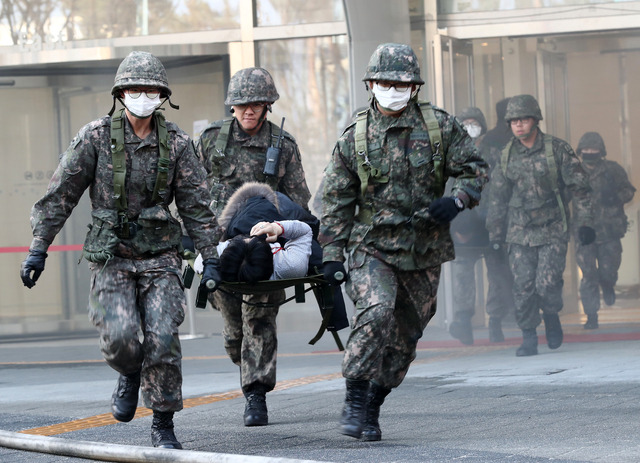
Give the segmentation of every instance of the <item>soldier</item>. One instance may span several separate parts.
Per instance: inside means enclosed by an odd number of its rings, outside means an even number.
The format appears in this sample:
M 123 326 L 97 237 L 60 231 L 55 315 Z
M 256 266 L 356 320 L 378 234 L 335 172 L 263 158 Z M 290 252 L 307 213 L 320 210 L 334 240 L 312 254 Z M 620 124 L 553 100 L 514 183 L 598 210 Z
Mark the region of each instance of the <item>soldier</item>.
M 497 251 L 507 245 L 510 266 L 514 277 L 514 294 L 517 324 L 522 331 L 523 342 L 516 352 L 516 356 L 529 356 L 538 354 L 538 341 L 536 330 L 541 321 L 540 313 L 542 309 L 548 348 L 558 349 L 563 342 L 563 332 L 558 314 L 563 306 L 562 295 L 563 279 L 569 235 L 569 215 L 568 200 L 573 196 L 577 235 L 580 243 L 585 246 L 595 240 L 595 230 L 588 225 L 592 220 L 589 179 L 579 160 L 568 143 L 541 131 L 538 124 L 542 117 L 538 103 L 532 95 L 519 95 L 510 98 L 505 117 L 514 135 L 502 152 L 500 163 L 492 172 L 491 188 L 487 224 L 492 245 Z
M 615 303 L 615 294 L 614 287 L 617 281 L 622 252 L 621 239 L 627 231 L 628 222 L 624 210 L 624 204 L 631 201 L 635 192 L 624 169 L 616 162 L 604 159 L 606 155 L 605 143 L 597 132 L 587 132 L 581 137 L 576 150 L 588 174 L 592 189 L 592 201 L 595 219 L 593 223 L 596 231 L 596 241 L 588 245 L 577 245 L 576 254 L 577 262 L 582 272 L 580 287 L 580 294 L 584 310 L 587 315 L 587 321 L 584 326 L 585 329 L 598 329 L 598 311 L 600 307 L 600 287 L 604 301 L 609 306 Z
M 488 233 L 486 226 L 487 203 L 483 200 L 478 207 L 461 213 L 451 224 L 451 231 L 455 247 L 456 258 L 452 263 L 453 281 L 454 319 L 449 328 L 450 334 L 464 344 L 471 345 L 474 341 L 471 321 L 475 311 L 476 296 L 475 263 L 484 256 L 487 272 L 488 288 L 486 304 L 486 311 L 489 316 L 489 341 L 494 342 L 504 342 L 504 335 L 502 331 L 502 320 L 514 306 L 512 288 L 513 278 L 507 262 L 506 253 L 502 250 L 493 250 L 490 246 Z M 487 126 L 483 113 L 479 108 L 470 107 L 465 109 L 457 116 L 472 138 L 481 155 L 491 168 L 495 166 L 501 152 L 484 143 Z M 483 196 L 487 197 L 491 182 L 483 189 Z
M 126 423 L 134 418 L 140 387 L 144 405 L 153 410 L 151 439 L 154 447 L 182 449 L 173 431 L 173 414 L 182 409 L 181 349 L 178 332 L 184 317 L 186 302 L 180 275 L 181 259 L 180 252 L 181 226 L 168 210 L 174 200 L 185 227 L 204 257 L 203 287 L 210 280 L 220 282 L 215 236 L 217 225 L 209 206 L 210 198 L 206 182 L 206 173 L 196 157 L 192 141 L 179 127 L 165 119 L 159 107 L 168 100 L 171 94 L 164 66 L 156 57 L 146 52 L 133 51 L 120 63 L 111 92 L 114 100 L 109 115 L 84 125 L 63 155 L 44 196 L 33 207 L 31 214 L 33 237 L 28 255 L 21 267 L 21 277 L 25 286 L 32 288 L 43 270 L 48 248 L 87 188 L 91 191 L 92 223 L 84 244 L 83 255 L 89 262 L 91 273 L 89 317 L 100 333 L 100 347 L 106 362 L 120 374 L 112 399 L 113 417 Z M 125 106 L 112 119 L 117 99 Z
M 198 152 L 208 172 L 209 185 L 212 195 L 212 208 L 218 216 L 234 192 L 246 182 L 265 182 L 275 191 L 281 192 L 308 211 L 308 203 L 311 197 L 305 178 L 299 150 L 295 140 L 288 132 L 283 131 L 280 159 L 272 176 L 265 173 L 266 151 L 276 145 L 280 134 L 280 127 L 267 120 L 267 114 L 279 96 L 271 75 L 263 68 L 246 68 L 235 73 L 230 80 L 225 104 L 230 106 L 234 117 L 212 123 L 203 132 L 197 145 Z M 285 299 L 284 290 L 244 296 L 245 303 L 237 296 L 217 292 L 209 299 L 213 306 L 221 312 L 224 322 L 223 334 L 225 347 L 230 359 L 241 368 L 241 386 L 246 399 L 244 418 L 244 426 L 261 426 L 269 423 L 265 395 L 275 387 L 277 347 L 276 319 L 280 303 Z
M 417 101 L 417 94 L 422 83 L 417 57 L 409 45 L 387 43 L 379 45 L 371 57 L 363 80 L 372 96 L 369 108 L 361 113 L 337 141 L 330 162 L 326 168 L 320 241 L 323 246 L 324 275 L 333 284 L 340 284 L 346 272 L 344 267 L 345 251 L 349 253 L 349 272 L 346 289 L 356 308 L 342 366 L 343 375 L 346 379 L 346 400 L 340 424 L 342 434 L 370 441 L 381 440 L 379 421 L 380 407 L 392 389 L 399 386 L 416 354 L 416 345 L 435 310 L 441 263 L 454 258 L 453 244 L 449 232 L 449 223 L 462 209 L 474 207 L 479 202 L 481 189 L 487 179 L 487 165 L 478 154 L 472 140 L 457 119 L 438 108 Z M 446 179 L 455 176 L 450 196 L 444 196 Z

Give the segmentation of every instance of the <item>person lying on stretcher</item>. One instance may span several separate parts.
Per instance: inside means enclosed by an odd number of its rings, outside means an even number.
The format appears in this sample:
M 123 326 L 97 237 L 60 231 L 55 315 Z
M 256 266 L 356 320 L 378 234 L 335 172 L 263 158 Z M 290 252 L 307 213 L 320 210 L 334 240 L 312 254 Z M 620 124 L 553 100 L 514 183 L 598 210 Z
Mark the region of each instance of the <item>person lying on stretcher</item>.
M 249 234 L 240 234 L 218 244 L 218 252 L 220 259 L 222 280 L 228 282 L 242 282 L 255 283 L 259 281 L 279 279 L 298 278 L 307 275 L 311 253 L 312 237 L 312 229 L 308 224 L 297 220 L 282 220 L 272 222 L 260 221 L 252 227 Z M 194 264 L 194 268 L 197 273 L 202 273 L 202 259 L 199 255 Z

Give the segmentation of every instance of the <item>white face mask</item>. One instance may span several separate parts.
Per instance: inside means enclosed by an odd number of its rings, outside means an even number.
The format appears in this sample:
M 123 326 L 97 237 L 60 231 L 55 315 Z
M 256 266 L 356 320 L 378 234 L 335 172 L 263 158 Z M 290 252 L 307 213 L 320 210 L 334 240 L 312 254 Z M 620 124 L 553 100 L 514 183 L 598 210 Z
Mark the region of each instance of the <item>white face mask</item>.
M 161 104 L 159 93 L 155 98 L 149 98 L 143 91 L 138 98 L 133 98 L 127 93 L 124 94 L 124 104 L 131 114 L 138 118 L 148 118 Z
M 404 109 L 407 105 L 413 93 L 412 91 L 401 92 L 392 87 L 386 90 L 379 88 L 377 83 L 374 84 L 371 90 L 379 105 L 385 109 L 392 111 L 398 111 Z
M 470 137 L 474 139 L 478 138 L 481 134 L 482 129 L 480 125 L 476 124 L 467 124 L 469 125 L 465 125 L 465 127 Z

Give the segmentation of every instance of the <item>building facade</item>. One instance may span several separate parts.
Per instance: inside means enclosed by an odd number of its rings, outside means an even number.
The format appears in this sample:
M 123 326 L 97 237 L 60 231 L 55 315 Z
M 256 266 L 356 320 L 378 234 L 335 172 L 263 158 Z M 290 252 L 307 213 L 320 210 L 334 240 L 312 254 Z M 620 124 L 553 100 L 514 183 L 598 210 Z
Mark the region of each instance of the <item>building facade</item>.
M 0 97 L 2 101 L 0 192 L 0 274 L 3 278 L 0 300 L 0 335 L 89 328 L 86 313 L 88 274 L 84 263 L 77 264 L 89 217 L 88 197 L 83 199 L 53 245 L 45 271 L 35 290 L 25 291 L 17 274 L 30 240 L 29 213 L 32 204 L 41 197 L 63 151 L 82 125 L 107 113 L 112 105 L 110 91 L 118 64 L 132 49 L 152 52 L 166 65 L 174 100 L 181 110 L 167 109 L 166 116 L 195 138 L 207 123 L 229 115 L 223 103 L 229 78 L 235 71 L 248 66 L 263 66 L 272 73 L 281 96 L 269 118 L 277 122 L 286 115 L 286 129 L 298 138 L 310 187 L 314 193 L 337 137 L 350 120 L 353 109 L 367 104 L 367 94 L 361 79 L 370 54 L 380 42 L 409 42 L 420 56 L 425 85 L 420 96 L 453 113 L 472 105 L 482 109 L 491 128 L 495 123 L 495 103 L 505 97 L 528 92 L 538 97 L 544 116 L 542 129 L 575 144 L 585 131 L 600 131 L 607 145 L 608 157 L 624 165 L 633 184 L 640 185 L 640 166 L 633 162 L 633 151 L 640 141 L 632 128 L 640 118 L 640 86 L 632 77 L 640 67 L 640 1 L 581 0 L 244 0 L 91 0 L 84 2 L 30 0 L 28 10 L 18 10 L 15 0 L 3 0 L 0 12 Z M 637 203 L 629 205 L 630 230 L 623 242 L 625 250 L 619 285 L 632 287 L 640 283 Z M 576 266 L 571 256 L 567 267 L 566 310 L 578 311 Z

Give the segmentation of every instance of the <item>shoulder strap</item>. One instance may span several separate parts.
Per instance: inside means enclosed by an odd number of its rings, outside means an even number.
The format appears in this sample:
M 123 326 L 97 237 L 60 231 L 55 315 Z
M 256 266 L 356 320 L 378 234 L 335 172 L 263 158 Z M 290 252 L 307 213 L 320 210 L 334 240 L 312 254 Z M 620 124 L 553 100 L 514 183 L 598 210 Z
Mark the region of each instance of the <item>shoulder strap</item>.
M 505 176 L 506 178 L 508 160 L 509 160 L 510 151 L 512 146 L 513 141 L 513 137 L 508 142 L 504 148 L 501 153 L 501 165 L 504 177 Z
M 222 125 L 219 131 L 214 148 L 218 154 L 223 155 L 226 148 L 230 131 L 231 125 L 233 121 L 233 118 L 229 118 L 224 120 Z
M 152 198 L 153 203 L 160 204 L 163 200 L 166 190 L 169 162 L 169 139 L 164 114 L 160 111 L 156 111 L 154 115 L 156 125 L 158 132 L 159 151 L 158 170 Z
M 368 109 L 367 109 L 357 113 L 354 138 L 355 142 L 355 147 L 358 158 L 358 175 L 360 179 L 361 187 L 361 193 L 364 198 L 368 187 L 370 164 L 368 156 L 367 137 L 367 123 Z
M 560 209 L 563 221 L 563 232 L 566 232 L 568 228 L 568 223 L 566 215 L 566 212 L 559 187 L 557 164 L 553 152 L 553 137 L 546 133 L 544 136 L 545 154 L 550 174 L 551 183 Z
M 114 195 L 116 208 L 119 215 L 125 215 L 127 208 L 127 200 L 125 188 L 126 172 L 126 164 L 124 144 L 124 109 L 121 109 L 118 115 L 112 118 L 110 134 L 111 138 L 111 147 L 113 171 Z
M 433 154 L 434 174 L 437 182 L 442 185 L 442 189 L 444 189 L 443 179 L 444 175 L 444 167 L 443 158 L 441 150 L 442 146 L 442 133 L 433 108 L 429 102 L 419 102 L 419 105 L 426 124 Z

